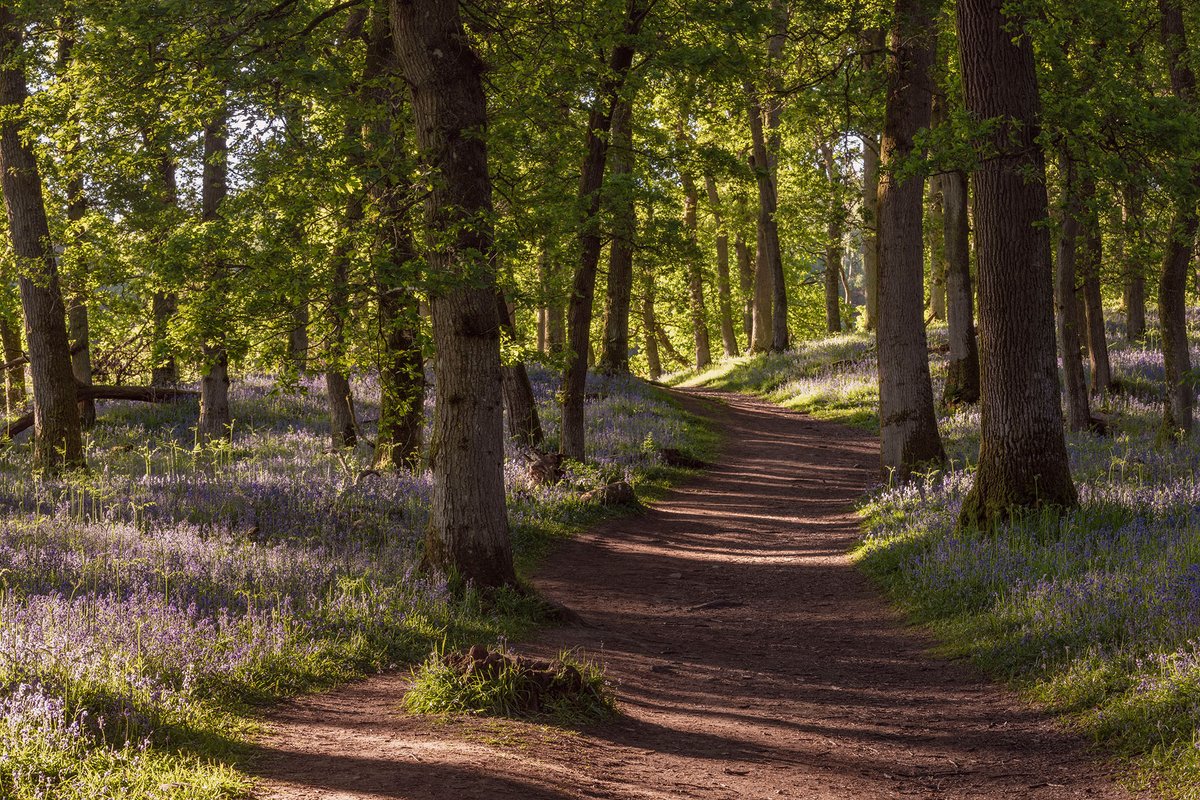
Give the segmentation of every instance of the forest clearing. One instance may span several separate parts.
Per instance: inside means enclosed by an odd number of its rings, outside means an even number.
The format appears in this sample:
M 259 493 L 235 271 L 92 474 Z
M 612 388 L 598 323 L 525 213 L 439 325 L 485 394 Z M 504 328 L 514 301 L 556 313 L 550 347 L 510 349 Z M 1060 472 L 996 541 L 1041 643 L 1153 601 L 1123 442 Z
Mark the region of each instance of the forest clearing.
M 1200 6 L 1190 0 L 730 0 L 0 0 L 0 748 L 0 799 L 261 800 L 484 798 L 1200 798 L 1200 448 L 1193 433 L 1200 351 Z

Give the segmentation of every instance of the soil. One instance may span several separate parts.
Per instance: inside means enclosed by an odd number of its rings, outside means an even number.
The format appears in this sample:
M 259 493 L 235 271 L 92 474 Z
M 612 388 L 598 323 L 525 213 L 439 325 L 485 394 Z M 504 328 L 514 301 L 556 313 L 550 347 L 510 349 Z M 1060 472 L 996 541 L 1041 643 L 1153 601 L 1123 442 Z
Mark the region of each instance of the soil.
M 932 657 L 928 635 L 904 622 L 846 558 L 858 531 L 851 504 L 879 477 L 877 440 L 864 433 L 789 412 L 753 398 L 691 390 L 680 397 L 693 409 L 712 418 L 725 434 L 723 454 L 710 471 L 640 515 L 613 520 L 560 547 L 535 580 L 539 589 L 580 614 L 586 624 L 548 629 L 519 649 L 541 659 L 576 646 L 604 663 L 617 687 L 621 717 L 574 733 L 527 722 L 472 718 L 437 720 L 405 716 L 398 708 L 408 674 L 387 674 L 283 705 L 269 717 L 274 732 L 263 742 L 257 764 L 260 797 L 280 800 L 494 798 L 802 798 L 817 800 L 876 798 L 1131 798 L 1113 780 L 1114 770 L 1080 740 L 965 664 Z

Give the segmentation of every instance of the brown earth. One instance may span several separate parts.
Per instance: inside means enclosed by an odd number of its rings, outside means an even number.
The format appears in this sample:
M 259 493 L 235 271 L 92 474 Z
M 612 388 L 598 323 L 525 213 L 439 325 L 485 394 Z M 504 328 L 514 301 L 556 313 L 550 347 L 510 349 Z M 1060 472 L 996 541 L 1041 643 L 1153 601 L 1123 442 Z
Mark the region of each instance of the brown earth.
M 620 719 L 576 733 L 522 722 L 468 718 L 443 721 L 406 717 L 397 709 L 408 676 L 390 673 L 287 704 L 270 716 L 275 732 L 262 744 L 260 796 L 286 800 L 471 798 L 840 798 L 1130 798 L 1111 779 L 1112 771 L 1074 737 L 964 664 L 931 657 L 929 637 L 904 623 L 847 560 L 858 529 L 850 505 L 878 476 L 877 440 L 862 433 L 812 419 L 742 396 L 692 391 L 683 398 L 690 407 L 713 418 L 726 435 L 723 455 L 713 469 L 640 516 L 611 521 L 566 544 L 545 564 L 536 582 L 542 591 L 578 612 L 589 625 L 548 629 L 520 650 L 543 657 L 577 646 L 603 661 L 619 692 Z

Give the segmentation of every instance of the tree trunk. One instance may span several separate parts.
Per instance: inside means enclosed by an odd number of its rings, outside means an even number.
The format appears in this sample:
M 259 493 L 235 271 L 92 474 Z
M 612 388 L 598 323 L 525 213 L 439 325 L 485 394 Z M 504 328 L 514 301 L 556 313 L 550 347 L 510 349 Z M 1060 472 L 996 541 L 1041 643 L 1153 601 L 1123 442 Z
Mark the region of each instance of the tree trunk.
M 827 330 L 831 335 L 842 332 L 839 281 L 842 271 L 845 210 L 841 200 L 841 177 L 831 143 L 822 143 L 821 148 L 825 168 L 826 176 L 833 199 L 829 207 L 826 231 L 824 288 Z
M 1101 291 L 1100 272 L 1102 260 L 1102 237 L 1098 213 L 1088 210 L 1082 221 L 1081 240 L 1082 247 L 1076 256 L 1082 274 L 1088 354 L 1091 377 L 1090 391 L 1093 396 L 1104 398 L 1111 391 L 1112 377 L 1106 338 Z M 1089 181 L 1084 190 L 1090 197 L 1095 194 L 1095 181 Z
M 503 431 L 500 344 L 491 225 L 492 205 L 486 146 L 486 103 L 481 77 L 485 65 L 471 47 L 455 0 L 390 0 L 393 28 L 403 73 L 409 87 L 420 158 L 433 177 L 425 201 L 427 227 L 431 231 L 427 263 L 436 281 L 430 302 L 435 347 L 436 401 L 430 456 L 433 485 L 424 557 L 427 565 L 484 588 L 515 584 L 503 475 Z
M 295 299 L 292 311 L 292 325 L 288 333 L 288 362 L 291 368 L 297 375 L 301 375 L 307 370 L 309 345 L 308 328 L 310 321 L 309 303 L 306 290 L 302 296 Z
M 539 273 L 543 296 L 545 300 L 545 331 L 546 351 L 552 356 L 562 356 L 566 346 L 565 309 L 553 278 L 556 270 L 550 259 L 548 248 L 544 247 L 539 262 Z
M 609 265 L 604 322 L 604 340 L 598 370 L 606 374 L 629 373 L 629 326 L 633 271 L 634 249 L 637 223 L 633 187 L 630 181 L 633 163 L 632 134 L 632 101 L 622 97 L 615 107 L 612 124 L 609 172 L 617 194 L 614 200 L 612 240 L 610 246 Z
M 879 144 L 875 137 L 863 137 L 863 223 L 862 238 L 865 292 L 866 296 L 866 331 L 876 331 L 878 315 L 878 222 L 879 170 Z
M 20 330 L 20 322 L 0 311 L 0 344 L 5 362 L 8 366 L 4 370 L 4 390 L 6 418 L 10 419 L 18 415 L 25 406 L 25 388 L 24 363 L 12 363 L 22 358 L 23 352 Z
M 738 268 L 739 286 L 743 300 L 742 311 L 742 327 L 747 349 L 749 351 L 753 333 L 754 285 L 755 274 L 754 269 L 754 257 L 751 253 L 740 229 L 735 236 L 734 246 Z
M 540 451 L 544 442 L 544 436 L 526 366 L 521 360 L 502 368 L 503 388 L 509 426 L 509 435 L 519 446 Z M 518 338 L 518 333 L 503 292 L 497 290 L 496 297 L 497 311 L 501 326 L 515 342 Z
M 758 190 L 759 204 L 757 224 L 757 247 L 754 274 L 754 287 L 752 309 L 752 329 L 749 350 L 755 354 L 773 350 L 774 324 L 774 284 L 776 276 L 783 271 L 775 216 L 777 204 L 775 182 L 763 127 L 763 110 L 752 87 L 746 86 L 750 97 L 749 114 L 753 148 L 753 166 Z
M 707 313 L 704 292 L 704 275 L 701 262 L 698 258 L 698 223 L 697 219 L 698 191 L 694 178 L 690 173 L 684 172 L 681 176 L 684 200 L 684 224 L 691 246 L 691 255 L 688 260 L 687 272 L 689 295 L 689 306 L 695 353 L 694 365 L 698 370 L 711 365 L 711 348 L 707 320 Z
M 582 461 L 585 455 L 584 394 L 585 390 L 596 275 L 602 243 L 600 227 L 601 193 L 608 152 L 608 138 L 615 108 L 619 101 L 635 52 L 633 43 L 648 12 L 647 0 L 627 0 L 624 39 L 612 49 L 605 78 L 589 116 L 586 139 L 586 154 L 581 171 L 579 195 L 584 212 L 580 220 L 578 239 L 580 259 L 574 278 L 568 309 L 567 367 L 562 385 L 561 452 L 566 457 Z
M 56 259 L 48 247 L 50 235 L 35 152 L 23 132 L 22 110 L 28 94 L 22 56 L 22 23 L 15 18 L 11 3 L 0 4 L 0 106 L 5 112 L 0 128 L 0 181 L 13 249 L 23 268 L 19 282 L 28 343 L 33 390 L 35 439 L 33 457 L 35 470 L 46 472 L 85 465 L 76 391 Z
M 981 445 L 975 483 L 964 503 L 961 519 L 965 524 L 989 526 L 1010 516 L 1015 509 L 1042 506 L 1074 506 L 1077 501 L 1066 452 L 1054 340 L 1052 274 L 1048 233 L 1044 159 L 1038 143 L 1040 105 L 1032 47 L 1019 19 L 1016 28 L 993 0 L 959 0 L 956 12 L 965 101 L 970 114 L 977 119 L 1004 120 L 984 141 L 985 153 L 974 179 L 974 203 L 979 290 L 981 383 Z
M 227 332 L 220 321 L 208 320 L 202 350 L 201 394 L 197 438 L 199 445 L 218 439 L 230 439 L 232 435 L 232 420 L 228 396 L 230 382 L 228 354 L 225 343 Z M 227 194 L 228 147 L 227 138 L 228 110 L 223 106 L 212 121 L 205 127 L 203 139 L 202 222 L 217 223 L 221 220 L 221 206 Z M 208 266 L 211 276 L 207 290 L 220 293 L 227 280 L 226 265 L 218 261 Z
M 881 178 L 879 199 L 879 315 L 877 322 L 882 466 L 886 474 L 903 481 L 922 466 L 940 466 L 945 458 L 937 427 L 923 318 L 924 298 L 923 288 L 924 256 L 922 218 L 924 181 L 915 175 L 899 181 L 892 170 L 909 158 L 915 149 L 914 136 L 930 123 L 931 68 L 933 57 L 936 6 L 925 0 L 896 0 L 896 22 L 890 36 L 888 63 L 888 93 L 881 149 Z
M 979 359 L 974 320 L 972 282 L 970 268 L 969 226 L 967 211 L 968 182 L 965 173 L 957 170 L 945 174 L 942 186 L 944 236 L 947 267 L 947 313 L 950 350 L 942 402 L 947 406 L 978 403 L 979 398 Z
M 739 350 L 733 323 L 730 272 L 729 236 L 716 182 L 711 176 L 705 176 L 706 193 L 713 213 L 716 229 L 717 278 L 719 321 L 725 358 L 735 357 L 739 354 Z
M 642 297 L 641 312 L 645 349 L 650 380 L 658 380 L 663 373 L 659 352 L 657 335 L 658 325 L 655 312 L 655 302 L 656 288 L 653 275 L 645 271 L 642 276 Z
M 365 81 L 365 97 L 369 114 L 365 138 L 366 150 L 372 167 L 378 169 L 379 178 L 371 183 L 369 193 L 379 219 L 378 245 L 380 256 L 375 262 L 374 277 L 378 307 L 379 334 L 380 416 L 373 462 L 377 469 L 417 469 L 420 463 L 424 423 L 425 367 L 419 332 L 420 319 L 419 296 L 414 290 L 420 280 L 418 256 L 408 213 L 408 199 L 412 193 L 403 134 L 403 78 L 399 71 L 386 0 L 376 0 L 372 6 L 367 58 L 373 63 L 363 71 L 380 79 Z
M 1057 249 L 1058 253 L 1055 283 L 1055 302 L 1058 319 L 1058 334 L 1059 354 L 1062 359 L 1067 411 L 1066 422 L 1069 429 L 1076 432 L 1088 430 L 1091 424 L 1087 388 L 1081 360 L 1082 326 L 1077 301 L 1077 265 L 1079 248 L 1080 220 L 1083 213 L 1078 176 L 1074 160 L 1064 153 L 1061 158 L 1060 173 L 1063 177 L 1063 197 L 1062 220 Z
M 169 324 L 178 309 L 178 298 L 174 291 L 159 290 L 155 291 L 152 300 L 152 313 L 151 384 L 161 387 L 177 385 L 179 379 L 176 359 L 169 338 Z M 178 193 L 175 160 L 169 152 L 161 156 L 159 164 L 162 193 L 161 204 L 164 217 L 178 206 Z
M 1142 250 L 1140 246 L 1141 204 L 1141 189 L 1127 186 L 1123 193 L 1121 210 L 1122 224 L 1122 233 L 1118 242 L 1121 248 L 1118 260 L 1124 275 L 1123 305 L 1126 318 L 1126 338 L 1131 343 L 1140 341 L 1146 334 L 1145 302 L 1145 270 L 1140 258 Z
M 1158 302 L 1168 399 L 1164 406 L 1164 431 L 1169 435 L 1191 435 L 1194 390 L 1190 374 L 1191 366 L 1186 324 L 1186 295 L 1188 271 L 1198 227 L 1197 199 L 1200 194 L 1200 163 L 1191 167 L 1191 181 L 1176 200 L 1176 206 L 1169 233 L 1160 281 Z M 1190 56 L 1182 9 L 1182 0 L 1158 0 L 1161 20 L 1160 29 L 1170 74 L 1173 94 L 1195 111 L 1197 101 L 1195 75 L 1189 63 Z
M 934 320 L 945 321 L 947 314 L 947 293 L 948 265 L 945 252 L 943 175 L 939 174 L 929 177 L 928 205 L 929 223 L 929 268 L 930 280 L 929 309 L 930 315 Z

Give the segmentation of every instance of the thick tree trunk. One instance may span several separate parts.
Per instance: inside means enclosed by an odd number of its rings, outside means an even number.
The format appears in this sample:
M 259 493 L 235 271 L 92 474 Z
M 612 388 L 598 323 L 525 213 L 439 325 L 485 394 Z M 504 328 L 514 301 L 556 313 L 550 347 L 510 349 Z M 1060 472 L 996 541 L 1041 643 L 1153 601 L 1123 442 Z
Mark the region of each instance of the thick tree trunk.
M 617 193 L 614 203 L 612 240 L 610 247 L 604 323 L 604 339 L 598 370 L 606 374 L 629 373 L 629 327 L 635 239 L 637 222 L 633 188 L 629 181 L 633 164 L 632 133 L 632 101 L 622 97 L 615 107 L 610 138 L 612 145 L 609 157 L 609 173 Z
M 419 299 L 414 289 L 420 278 L 415 244 L 407 208 L 411 192 L 403 133 L 403 78 L 399 71 L 386 0 L 375 0 L 371 13 L 367 59 L 373 64 L 363 71 L 380 79 L 367 81 L 365 94 L 369 113 L 365 142 L 371 166 L 377 168 L 380 178 L 370 183 L 370 195 L 379 218 L 378 246 L 381 257 L 376 260 L 374 276 L 378 307 L 379 334 L 380 416 L 373 463 L 377 469 L 416 469 L 420 463 L 424 422 L 424 405 L 426 388 L 424 360 L 419 333 L 420 316 Z
M 1058 346 L 1063 368 L 1067 415 L 1066 422 L 1069 429 L 1076 432 L 1088 430 L 1091 424 L 1087 388 L 1081 359 L 1082 327 L 1077 301 L 1077 267 L 1082 209 L 1079 182 L 1075 161 L 1063 153 L 1059 170 L 1063 178 L 1063 197 L 1062 220 L 1057 249 L 1057 267 L 1055 275 L 1055 303 L 1058 319 Z
M 202 354 L 201 393 L 197 438 L 199 445 L 218 439 L 229 439 L 232 435 L 232 422 L 228 394 L 230 383 L 228 354 L 225 343 L 227 334 L 222 322 L 207 320 Z M 202 180 L 202 220 L 207 223 L 218 223 L 221 219 L 221 207 L 228 190 L 228 147 L 227 138 L 228 110 L 222 106 L 215 118 L 205 127 L 203 139 L 204 162 Z M 225 265 L 219 261 L 207 266 L 212 277 L 207 288 L 209 292 L 219 292 L 227 279 Z
M 21 51 L 22 23 L 15 18 L 11 3 L 0 4 L 0 108 L 5 112 L 0 128 L 0 180 L 14 253 L 23 267 L 19 281 L 29 352 L 34 401 L 35 444 L 33 456 L 35 469 L 46 472 L 85 465 L 75 382 L 73 377 L 64 306 L 55 256 L 48 248 L 50 236 L 36 156 L 23 132 L 21 114 L 28 94 Z
M 943 214 L 944 236 L 947 265 L 947 310 L 949 345 L 950 349 L 942 401 L 947 406 L 978 403 L 979 397 L 979 359 L 974 320 L 972 283 L 970 265 L 969 227 L 967 209 L 968 183 L 967 176 L 961 170 L 945 173 L 942 186 L 944 209 Z
M 753 331 L 754 285 L 755 274 L 754 269 L 754 258 L 740 230 L 735 236 L 734 247 L 738 269 L 739 286 L 743 300 L 742 309 L 742 327 L 747 350 L 750 350 Z
M 499 320 L 496 308 L 495 266 L 492 254 L 492 199 L 486 147 L 486 102 L 481 80 L 484 64 L 471 47 L 455 0 L 392 0 L 390 5 L 398 54 L 409 87 L 420 158 L 433 177 L 425 203 L 430 240 L 427 262 L 438 287 L 429 295 L 435 347 L 436 401 L 430 456 L 433 484 L 424 558 L 428 565 L 484 588 L 515 584 L 503 475 L 503 431 Z
M 23 410 L 26 401 L 25 390 L 24 362 L 16 363 L 23 356 L 23 352 L 19 320 L 0 312 L 0 345 L 6 365 L 3 370 L 4 382 L 5 414 L 10 419 L 16 416 Z
M 724 356 L 728 358 L 738 356 L 739 350 L 733 322 L 730 269 L 729 237 L 721 201 L 716 182 L 711 176 L 705 176 L 706 192 L 714 218 L 716 229 L 717 279 L 719 323 L 721 332 Z
M 163 387 L 176 385 L 179 379 L 177 363 L 169 337 L 170 321 L 178 311 L 178 298 L 174 291 L 156 290 L 152 299 L 152 314 L 151 385 Z M 162 193 L 161 204 L 164 215 L 171 213 L 178 205 L 178 192 L 175 160 L 168 152 L 160 158 L 159 165 Z
M 828 143 L 822 143 L 821 148 L 827 180 L 833 198 L 828 214 L 826 229 L 824 286 L 827 332 L 831 334 L 840 333 L 842 329 L 839 290 L 839 283 L 842 273 L 845 209 L 841 200 L 841 177 L 832 146 Z
M 1160 282 L 1158 301 L 1168 399 L 1164 406 L 1164 431 L 1169 435 L 1191 435 L 1194 394 L 1190 373 L 1191 367 L 1186 325 L 1186 295 L 1188 272 L 1198 227 L 1197 200 L 1200 195 L 1200 164 L 1192 166 L 1191 183 L 1178 197 L 1167 243 Z M 1182 0 L 1158 0 L 1161 20 L 1160 28 L 1174 95 L 1195 111 L 1197 102 L 1195 75 L 1189 63 L 1190 54 L 1184 21 Z
M 1121 266 L 1124 277 L 1123 305 L 1126 318 L 1126 337 L 1129 342 L 1138 342 L 1145 336 L 1146 328 L 1145 307 L 1146 303 L 1145 280 L 1145 268 L 1140 259 L 1141 248 L 1134 243 L 1140 244 L 1141 206 L 1141 190 L 1133 187 L 1126 187 L 1122 197 L 1121 215 L 1122 221 L 1122 234 L 1118 241 L 1121 251 L 1117 260 Z
M 689 295 L 689 306 L 695 353 L 694 367 L 701 369 L 711 364 L 711 347 L 708 329 L 707 312 L 704 291 L 704 274 L 701 261 L 694 255 L 699 253 L 697 209 L 698 205 L 698 191 L 694 178 L 690 173 L 684 172 L 681 176 L 684 200 L 684 224 L 691 246 L 692 257 L 688 260 L 687 272 Z
M 586 153 L 581 172 L 579 195 L 584 211 L 579 223 L 579 262 L 574 278 L 568 309 L 567 364 L 562 387 L 561 452 L 566 457 L 582 461 L 585 456 L 584 394 L 585 390 L 596 275 L 602 243 L 600 227 L 601 193 L 608 153 L 608 139 L 614 110 L 619 101 L 635 52 L 633 43 L 648 12 L 647 0 L 627 0 L 624 39 L 613 48 L 608 62 L 606 76 L 589 116 L 586 138 Z
M 960 520 L 971 525 L 991 525 L 1011 515 L 1015 509 L 1039 506 L 1072 506 L 1078 503 L 1066 453 L 1054 337 L 1052 274 L 1049 239 L 1044 223 L 1047 216 L 1044 158 L 1038 143 L 1040 104 L 1031 42 L 993 0 L 959 0 L 957 10 L 958 38 L 966 108 L 978 120 L 1004 120 L 985 141 L 985 157 L 974 177 L 974 205 L 979 289 L 981 384 L 981 447 L 975 483 L 964 503 Z
M 882 174 L 879 197 L 879 316 L 877 322 L 882 467 L 889 476 L 904 481 L 921 466 L 938 466 L 946 459 L 937 428 L 923 317 L 923 180 L 914 176 L 900 181 L 890 169 L 908 159 L 915 149 L 914 136 L 930 123 L 931 68 L 933 56 L 936 4 L 923 0 L 896 0 L 896 24 L 889 38 L 888 93 L 881 149 Z
M 1082 273 L 1086 328 L 1086 337 L 1091 377 L 1090 393 L 1102 399 L 1111 391 L 1112 377 L 1106 338 L 1100 277 L 1102 257 L 1102 236 L 1098 214 L 1090 210 L 1084 215 L 1081 233 L 1081 247 L 1077 255 L 1077 261 Z M 1084 190 L 1089 196 L 1095 194 L 1095 183 L 1090 181 Z

